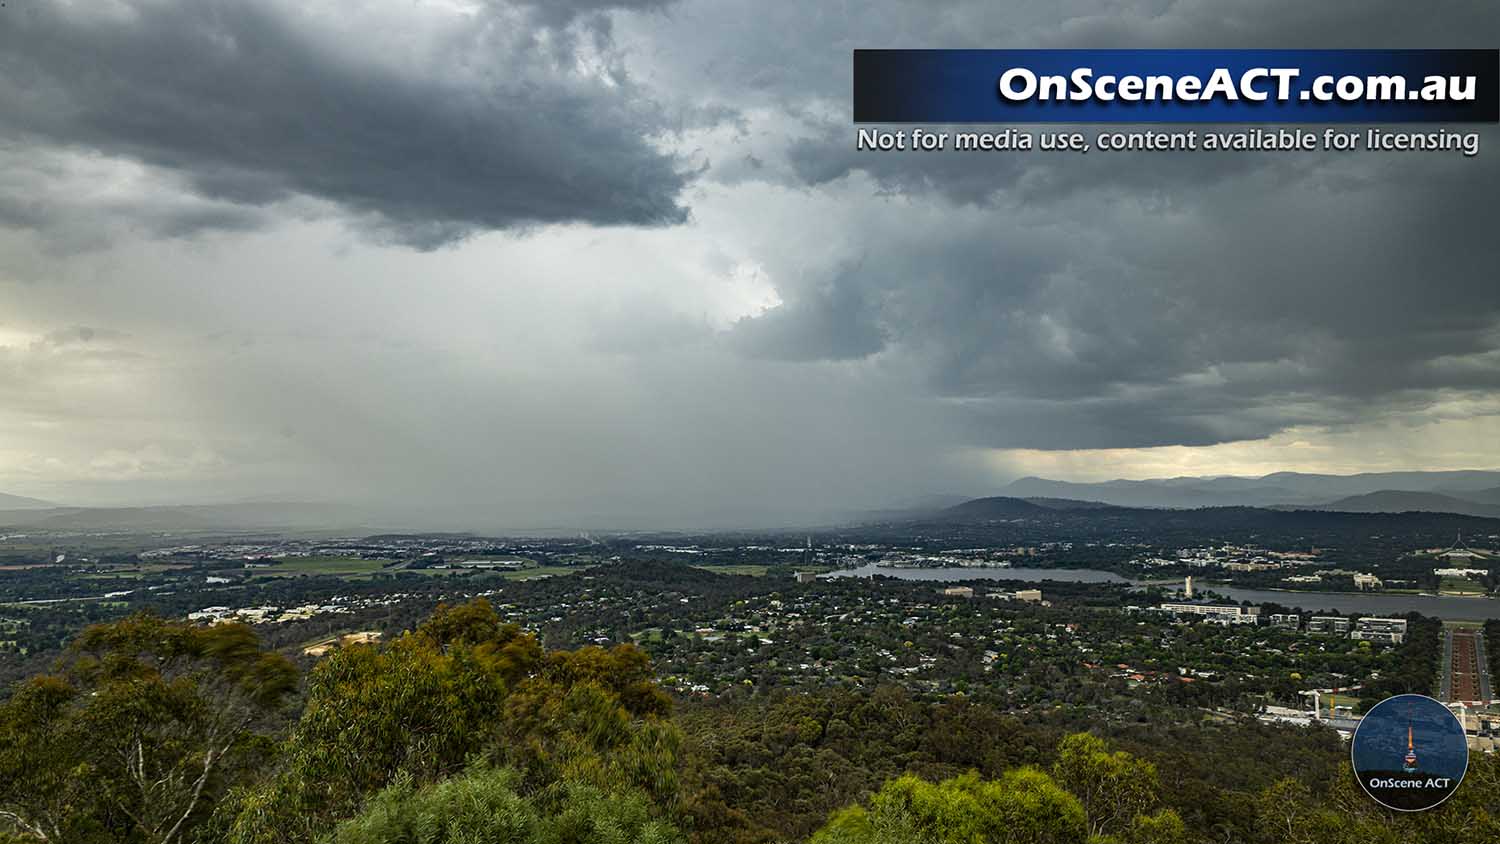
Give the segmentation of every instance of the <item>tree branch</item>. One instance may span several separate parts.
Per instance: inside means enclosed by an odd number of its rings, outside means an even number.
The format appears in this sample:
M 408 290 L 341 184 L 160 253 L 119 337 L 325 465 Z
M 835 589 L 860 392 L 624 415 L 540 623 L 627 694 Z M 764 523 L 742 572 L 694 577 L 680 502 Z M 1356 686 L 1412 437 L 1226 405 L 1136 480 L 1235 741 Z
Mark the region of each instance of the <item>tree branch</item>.
M 203 769 L 196 781 L 192 795 L 180 817 L 161 839 L 162 844 L 170 844 L 180 832 L 182 827 L 195 809 L 200 799 L 214 765 L 220 755 L 219 750 L 211 746 L 205 754 Z M 223 752 L 227 752 L 230 745 L 226 744 Z
M 45 841 L 51 840 L 44 830 L 40 822 L 34 823 L 29 822 L 21 815 L 15 812 L 7 810 L 0 810 L 0 817 L 8 820 L 21 829 Z

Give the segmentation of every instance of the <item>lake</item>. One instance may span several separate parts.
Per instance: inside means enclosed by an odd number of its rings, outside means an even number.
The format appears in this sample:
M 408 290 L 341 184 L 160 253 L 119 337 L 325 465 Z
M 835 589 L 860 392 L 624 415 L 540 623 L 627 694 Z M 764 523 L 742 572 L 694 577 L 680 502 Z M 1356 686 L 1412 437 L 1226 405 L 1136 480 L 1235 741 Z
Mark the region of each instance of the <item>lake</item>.
M 1202 583 L 1200 588 L 1226 597 L 1236 602 L 1276 603 L 1309 611 L 1328 610 L 1346 614 L 1375 615 L 1398 615 L 1413 611 L 1432 617 L 1457 620 L 1482 620 L 1500 617 L 1500 601 L 1483 597 L 1471 597 L 1332 592 L 1300 592 L 1238 588 L 1220 584 Z M 1110 572 L 1088 569 L 992 568 L 889 568 L 868 564 L 859 568 L 831 572 L 823 577 L 869 577 L 878 575 L 913 581 L 951 582 L 973 580 L 1005 580 L 1037 583 L 1049 580 L 1076 583 L 1133 583 L 1139 585 L 1163 585 L 1180 584 L 1181 580 L 1161 581 L 1131 580 Z

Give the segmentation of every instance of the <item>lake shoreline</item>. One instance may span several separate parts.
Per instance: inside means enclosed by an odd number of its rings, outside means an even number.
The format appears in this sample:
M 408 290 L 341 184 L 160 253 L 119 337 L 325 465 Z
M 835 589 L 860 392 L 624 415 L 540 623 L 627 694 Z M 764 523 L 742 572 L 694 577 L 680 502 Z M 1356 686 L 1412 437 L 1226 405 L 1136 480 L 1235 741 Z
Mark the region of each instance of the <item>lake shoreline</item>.
M 1480 621 L 1500 618 L 1500 603 L 1485 596 L 1471 596 L 1339 591 L 1314 591 L 1242 588 L 1215 581 L 1202 584 L 1229 601 L 1259 604 L 1279 604 L 1302 611 L 1365 615 L 1401 615 L 1412 612 L 1452 621 Z M 889 567 L 871 563 L 857 568 L 836 570 L 819 577 L 887 577 L 910 581 L 926 581 L 936 583 L 970 581 L 1016 581 L 1045 586 L 1046 581 L 1066 583 L 1111 583 L 1140 586 L 1161 586 L 1181 583 L 1179 579 L 1134 580 L 1110 571 L 1084 568 L 1037 569 L 1024 567 Z

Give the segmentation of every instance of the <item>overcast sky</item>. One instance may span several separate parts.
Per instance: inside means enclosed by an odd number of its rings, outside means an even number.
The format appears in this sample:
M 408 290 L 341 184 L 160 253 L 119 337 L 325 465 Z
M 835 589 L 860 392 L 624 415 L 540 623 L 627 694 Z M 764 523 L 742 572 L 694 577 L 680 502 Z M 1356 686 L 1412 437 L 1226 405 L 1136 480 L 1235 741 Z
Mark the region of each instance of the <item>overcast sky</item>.
M 507 527 L 611 519 L 666 523 L 796 521 L 950 493 L 982 493 L 1025 473 L 1072 479 L 1309 471 L 1480 468 L 1500 466 L 1500 252 L 1496 131 L 1484 128 L 1482 153 L 909 154 L 856 152 L 850 114 L 850 51 L 856 47 L 1494 47 L 1500 40 L 1495 3 L 1275 2 L 767 3 L 762 0 L 10 0 L 0 11 L 0 491 L 86 505 L 294 498 L 413 506 Z

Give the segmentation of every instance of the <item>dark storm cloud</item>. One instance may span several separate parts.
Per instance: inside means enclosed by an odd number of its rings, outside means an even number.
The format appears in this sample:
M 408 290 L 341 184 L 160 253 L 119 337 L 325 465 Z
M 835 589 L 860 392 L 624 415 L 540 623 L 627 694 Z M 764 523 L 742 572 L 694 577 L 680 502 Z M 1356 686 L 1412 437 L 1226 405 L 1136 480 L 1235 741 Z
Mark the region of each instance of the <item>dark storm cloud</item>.
M 1195 445 L 1266 436 L 1296 424 L 1335 425 L 1460 390 L 1489 395 L 1500 389 L 1500 290 L 1491 281 L 1500 246 L 1489 234 L 1500 173 L 1492 158 L 1431 155 L 1379 155 L 1230 169 L 1213 180 L 1165 182 L 1150 190 L 1101 185 L 1043 199 L 1007 190 L 980 205 L 959 203 L 944 215 L 919 196 L 884 210 L 872 202 L 861 240 L 861 271 L 837 274 L 850 319 L 882 327 L 882 340 L 866 353 L 889 351 L 919 365 L 932 392 L 970 413 L 974 442 L 994 446 L 1055 448 Z M 815 274 L 786 282 L 784 307 L 737 327 L 748 334 L 761 319 L 829 334 L 823 300 L 799 296 L 798 284 L 817 290 L 824 282 Z M 899 219 L 934 221 L 905 227 Z
M 1500 288 L 1491 281 L 1500 246 L 1491 234 L 1500 173 L 1490 149 L 1495 131 L 1480 126 L 1486 149 L 1475 159 L 1456 154 L 976 153 L 860 152 L 848 117 L 803 113 L 778 177 L 880 204 L 882 198 L 899 203 L 889 216 L 946 208 L 954 224 L 906 227 L 855 216 L 864 230 L 856 249 L 864 271 L 840 279 L 843 299 L 860 304 L 856 323 L 881 326 L 880 341 L 866 350 L 914 361 L 930 391 L 966 418 L 975 444 L 1049 449 L 1204 444 L 1263 437 L 1299 424 L 1333 426 L 1431 404 L 1447 394 L 1493 395 L 1500 387 Z M 1000 16 L 966 4 L 951 4 L 897 38 L 853 36 L 851 46 L 930 45 L 941 32 L 971 34 L 941 39 L 942 46 L 1250 47 L 1492 46 L 1500 28 L 1492 5 L 1472 2 L 1416 12 L 1405 4 L 1286 4 L 1178 3 L 1101 11 L 1085 3 L 1061 4 L 1054 17 Z M 784 306 L 736 327 L 746 335 L 762 320 L 827 332 L 823 300 L 798 291 L 826 287 L 836 268 L 820 274 L 780 273 Z M 821 69 L 844 90 L 847 66 Z
M 497 5 L 460 27 L 430 33 L 429 55 L 406 56 L 391 47 L 421 53 L 421 32 L 407 42 L 377 31 L 366 45 L 356 24 L 321 33 L 325 19 L 297 6 L 205 0 L 134 2 L 105 7 L 40 0 L 7 8 L 0 32 L 0 133 L 17 142 L 96 150 L 178 174 L 197 192 L 219 203 L 261 205 L 299 194 L 332 201 L 386 236 L 419 246 L 435 246 L 471 231 L 563 222 L 652 226 L 681 222 L 687 213 L 677 199 L 687 180 L 680 163 L 647 141 L 663 128 L 648 95 L 612 66 L 607 34 L 559 29 L 581 13 L 636 4 L 579 2 L 537 13 Z M 228 208 L 202 208 L 159 225 L 171 231 L 245 222 Z M 9 222 L 38 224 L 11 209 Z M 600 65 L 594 74 L 578 70 L 587 61 Z

